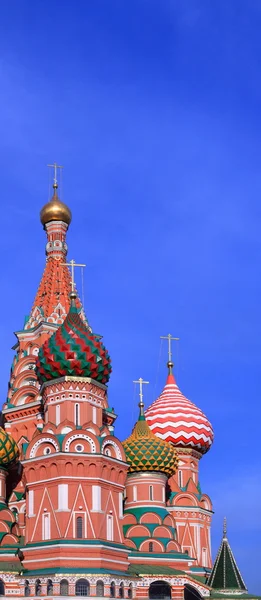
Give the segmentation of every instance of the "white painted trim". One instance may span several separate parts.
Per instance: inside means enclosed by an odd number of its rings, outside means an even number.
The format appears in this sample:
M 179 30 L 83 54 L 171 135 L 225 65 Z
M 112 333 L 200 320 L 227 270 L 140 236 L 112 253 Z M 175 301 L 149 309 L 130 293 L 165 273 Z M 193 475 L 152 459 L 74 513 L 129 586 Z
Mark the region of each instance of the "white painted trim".
M 69 480 L 90 481 L 97 480 L 96 476 L 92 477 L 76 476 L 72 476 L 62 475 L 64 476 L 60 476 L 43 480 L 40 480 L 36 482 L 32 482 L 30 483 L 30 487 L 34 485 L 38 485 L 40 483 L 48 483 L 51 481 L 65 480 Z M 112 484 L 121 489 L 124 490 L 125 486 L 121 484 L 115 482 Z M 111 484 L 111 480 L 107 480 L 99 477 L 99 481 L 103 481 L 102 482 Z M 46 458 L 54 457 L 54 453 L 50 455 L 46 455 Z M 30 459 L 30 463 L 33 462 L 34 459 Z M 45 459 L 45 456 L 40 457 Z M 57 453 L 55 453 L 55 456 L 57 456 Z M 79 453 L 76 454 L 79 456 Z
M 73 548 L 80 548 L 78 547 L 87 548 L 100 548 L 105 549 L 105 550 L 110 548 L 118 552 L 121 552 L 126 553 L 126 549 L 119 548 L 112 546 L 100 544 L 94 544 L 96 545 L 85 543 L 80 544 L 82 543 L 77 544 L 74 543 L 70 544 L 66 544 L 66 546 L 62 544 L 48 544 L 48 546 L 39 546 L 31 547 L 33 546 L 28 547 L 26 546 L 22 548 L 21 549 L 21 550 L 26 551 L 37 550 L 41 549 L 42 550 L 50 550 L 50 548 L 62 548 L 66 547 Z

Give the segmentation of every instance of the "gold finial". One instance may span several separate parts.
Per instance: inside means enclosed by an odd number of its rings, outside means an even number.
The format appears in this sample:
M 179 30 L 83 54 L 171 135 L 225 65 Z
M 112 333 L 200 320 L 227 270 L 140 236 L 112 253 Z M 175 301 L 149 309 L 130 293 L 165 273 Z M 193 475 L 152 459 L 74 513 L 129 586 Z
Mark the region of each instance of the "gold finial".
M 74 271 L 75 267 L 86 267 L 86 265 L 84 264 L 76 263 L 73 259 L 67 263 L 61 263 L 65 266 L 71 267 L 71 292 L 70 297 L 73 298 L 71 299 L 76 298 L 75 288 L 76 286 L 74 278 Z
M 224 517 L 223 526 L 223 539 L 227 537 L 227 521 L 226 517 Z
M 170 334 L 166 335 L 168 336 L 160 336 L 161 339 L 165 339 L 168 340 L 168 361 L 167 366 L 169 370 L 169 374 L 173 373 L 172 372 L 172 369 L 174 365 L 174 364 L 172 361 L 172 348 L 171 343 L 173 340 L 178 341 L 179 341 L 179 339 L 178 337 L 174 337 Z
M 63 169 L 63 166 L 59 165 L 56 165 L 58 164 L 54 162 L 54 164 L 48 164 L 47 166 L 54 169 L 54 175 L 53 180 L 54 180 L 53 184 L 53 188 L 56 189 L 58 188 L 57 171 L 57 169 Z
M 139 385 L 139 390 L 140 388 L 139 395 L 140 400 L 139 404 L 140 412 L 140 416 L 144 416 L 144 411 L 143 392 L 143 384 L 149 384 L 149 382 L 142 379 L 142 378 L 139 378 L 139 379 L 132 382 Z

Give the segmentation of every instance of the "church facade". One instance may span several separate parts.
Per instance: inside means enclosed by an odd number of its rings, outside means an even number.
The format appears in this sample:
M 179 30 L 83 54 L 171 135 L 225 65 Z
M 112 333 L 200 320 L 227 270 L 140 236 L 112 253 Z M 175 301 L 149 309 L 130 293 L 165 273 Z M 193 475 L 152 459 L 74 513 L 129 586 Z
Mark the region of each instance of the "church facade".
M 59 200 L 57 182 L 55 178 L 53 196 L 41 211 L 41 221 L 47 236 L 46 251 L 46 264 L 31 312 L 20 331 L 16 332 L 15 354 L 11 368 L 7 399 L 2 410 L 2 426 L 0 430 L 0 597 L 67 597 L 181 599 L 191 600 L 195 597 L 244 595 L 247 591 L 225 536 L 217 559 L 212 569 L 211 542 L 212 503 L 209 496 L 201 490 L 199 478 L 199 461 L 209 450 L 213 441 L 213 429 L 206 416 L 180 392 L 175 379 L 172 362 L 169 358 L 166 384 L 159 398 L 144 412 L 142 383 L 140 379 L 140 399 L 136 425 L 127 440 L 120 442 L 115 432 L 116 415 L 108 403 L 107 392 L 111 370 L 111 358 L 100 337 L 94 334 L 89 324 L 74 285 L 74 262 L 67 263 L 66 233 L 71 221 L 71 210 Z

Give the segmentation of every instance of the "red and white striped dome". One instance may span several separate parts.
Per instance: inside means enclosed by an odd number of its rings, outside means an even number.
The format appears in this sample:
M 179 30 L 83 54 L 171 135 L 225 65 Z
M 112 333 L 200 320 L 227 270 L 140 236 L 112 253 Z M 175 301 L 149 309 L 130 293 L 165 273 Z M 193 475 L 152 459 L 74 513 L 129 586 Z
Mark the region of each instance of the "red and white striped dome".
M 154 434 L 178 447 L 188 447 L 193 448 L 203 454 L 207 452 L 212 444 L 214 435 L 212 426 L 203 412 L 182 394 L 177 385 L 173 374 L 169 373 L 166 384 L 159 398 L 153 402 L 151 406 L 146 410 L 145 414 L 147 422 Z

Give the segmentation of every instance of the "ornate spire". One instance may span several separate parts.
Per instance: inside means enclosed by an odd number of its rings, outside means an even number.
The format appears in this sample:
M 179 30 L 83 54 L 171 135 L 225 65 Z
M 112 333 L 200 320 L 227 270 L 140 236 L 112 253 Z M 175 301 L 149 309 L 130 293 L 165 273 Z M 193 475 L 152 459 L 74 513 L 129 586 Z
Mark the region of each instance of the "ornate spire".
M 208 580 L 208 585 L 219 592 L 226 592 L 231 594 L 247 593 L 247 589 L 236 562 L 227 538 L 227 525 L 226 518 L 224 518 L 223 531 L 223 538 L 210 576 Z

